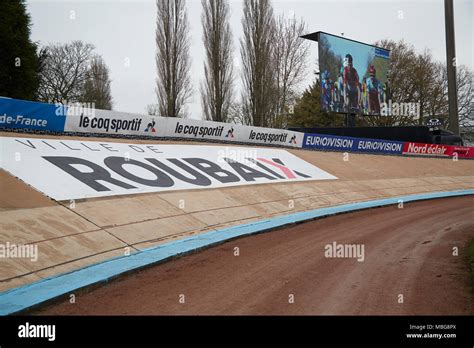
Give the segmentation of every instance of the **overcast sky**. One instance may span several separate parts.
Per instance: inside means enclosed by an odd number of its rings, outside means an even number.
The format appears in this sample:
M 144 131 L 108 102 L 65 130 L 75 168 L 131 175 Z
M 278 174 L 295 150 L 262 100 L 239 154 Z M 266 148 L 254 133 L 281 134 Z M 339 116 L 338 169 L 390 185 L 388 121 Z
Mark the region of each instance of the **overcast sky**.
M 26 4 L 32 20 L 32 40 L 44 45 L 51 43 L 64 43 L 74 40 L 82 40 L 95 45 L 95 52 L 103 56 L 110 70 L 112 82 L 113 110 L 144 114 L 147 104 L 156 103 L 155 86 L 156 73 L 155 54 L 156 1 L 57 1 L 31 0 Z M 370 43 L 386 38 L 397 40 L 403 39 L 414 46 L 420 52 L 428 48 L 438 61 L 446 60 L 445 41 L 444 0 L 422 1 L 361 1 L 273 0 L 274 12 L 305 19 L 309 32 L 323 31 L 360 41 Z M 192 66 L 191 71 L 194 90 L 194 97 L 187 109 L 191 118 L 201 118 L 201 108 L 199 94 L 199 84 L 203 77 L 203 65 L 204 55 L 200 17 L 201 13 L 201 0 L 186 0 L 191 30 L 191 48 Z M 454 0 L 456 48 L 459 63 L 474 69 L 474 17 L 472 0 Z M 239 41 L 241 34 L 242 0 L 231 0 L 231 26 L 234 37 L 234 54 L 236 65 L 236 86 L 240 86 L 240 74 L 238 66 L 240 60 Z M 306 80 L 301 87 L 304 88 L 313 81 L 317 57 L 317 43 L 312 44 Z

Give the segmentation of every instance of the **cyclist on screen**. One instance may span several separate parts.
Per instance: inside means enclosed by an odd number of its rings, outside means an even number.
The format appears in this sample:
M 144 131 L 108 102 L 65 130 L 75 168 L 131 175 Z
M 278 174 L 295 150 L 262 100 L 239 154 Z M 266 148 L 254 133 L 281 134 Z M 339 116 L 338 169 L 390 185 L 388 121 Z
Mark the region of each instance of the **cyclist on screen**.
M 370 77 L 367 80 L 367 87 L 369 102 L 369 112 L 372 114 L 380 114 L 380 108 L 381 96 L 380 92 L 383 87 L 379 81 L 376 77 L 376 70 L 374 66 L 370 65 L 369 69 L 369 73 Z
M 345 106 L 349 112 L 358 112 L 360 103 L 361 94 L 359 78 L 357 71 L 353 66 L 353 58 L 349 53 L 345 57 L 345 66 L 347 62 L 347 65 L 344 69 L 343 77 Z
M 325 70 L 322 74 L 322 79 L 321 86 L 322 92 L 323 110 L 328 111 L 330 110 L 330 107 L 332 103 L 332 83 L 330 79 L 329 78 L 329 74 L 327 70 Z

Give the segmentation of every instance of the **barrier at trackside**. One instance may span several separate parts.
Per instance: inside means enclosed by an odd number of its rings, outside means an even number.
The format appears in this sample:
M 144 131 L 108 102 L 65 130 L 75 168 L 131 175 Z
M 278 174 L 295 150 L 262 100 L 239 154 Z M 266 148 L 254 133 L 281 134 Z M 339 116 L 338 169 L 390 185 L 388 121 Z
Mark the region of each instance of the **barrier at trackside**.
M 9 129 L 25 129 L 37 131 L 64 132 L 64 128 L 66 119 L 65 115 L 58 113 L 55 105 L 28 101 L 5 98 L 0 98 L 0 128 Z
M 302 148 L 310 148 L 324 150 L 355 152 L 382 153 L 389 154 L 402 154 L 404 146 L 404 142 L 372 139 L 348 137 L 344 136 L 338 136 L 319 134 L 305 134 Z
M 114 136 L 133 136 L 181 139 L 191 139 L 244 144 L 256 144 L 333 151 L 355 152 L 380 154 L 434 156 L 443 157 L 474 158 L 474 147 L 442 145 L 360 138 L 319 134 L 310 134 L 285 130 L 190 119 L 161 117 L 104 110 L 81 108 L 5 98 L 0 98 L 0 129 L 11 129 L 60 133 L 107 134 Z
M 240 125 L 227 123 L 200 120 L 177 118 L 158 117 L 142 115 L 134 115 L 110 111 L 97 110 L 94 118 L 82 116 L 67 117 L 64 131 L 69 132 L 137 135 L 159 137 L 181 138 L 257 144 L 262 144 L 292 147 L 301 147 L 303 133 L 284 130 Z
M 403 150 L 403 154 L 412 155 L 425 155 L 447 157 L 452 157 L 456 156 L 459 158 L 474 158 L 474 147 L 460 146 L 456 146 L 437 144 L 427 144 L 421 143 L 405 142 Z
M 407 155 L 432 156 L 441 157 L 474 158 L 474 147 L 445 145 L 441 144 L 432 144 L 396 141 L 339 136 L 320 134 L 311 134 L 305 133 L 303 140 L 302 148 L 335 151 L 352 152 L 369 153 Z
M 61 133 L 109 134 L 113 135 L 180 138 L 269 145 L 301 148 L 304 133 L 277 129 L 247 126 L 227 123 L 189 119 L 161 117 L 104 110 L 81 108 L 4 98 L 0 98 L 0 128 L 11 129 L 20 129 Z

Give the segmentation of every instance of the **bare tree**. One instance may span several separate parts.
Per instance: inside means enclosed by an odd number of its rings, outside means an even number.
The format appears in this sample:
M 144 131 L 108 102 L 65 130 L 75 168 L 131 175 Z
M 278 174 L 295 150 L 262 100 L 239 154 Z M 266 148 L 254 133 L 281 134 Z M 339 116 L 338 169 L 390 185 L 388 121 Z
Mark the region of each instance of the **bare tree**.
M 469 128 L 474 131 L 474 105 L 473 90 L 474 76 L 473 71 L 464 65 L 462 65 L 457 67 L 457 81 L 458 103 L 458 107 L 459 123 L 462 128 Z M 446 68 L 446 65 L 443 66 Z
M 40 84 L 38 90 L 38 100 L 56 103 L 75 102 L 80 101 L 83 96 L 84 90 L 84 84 L 87 77 L 88 65 L 94 46 L 80 41 L 75 41 L 65 44 L 52 44 L 44 48 L 45 55 L 40 74 Z
M 230 8 L 227 0 L 202 0 L 202 13 L 203 41 L 206 52 L 206 60 L 204 64 L 205 79 L 201 86 L 201 101 L 205 119 L 220 122 L 226 122 L 229 117 L 229 113 L 232 101 L 233 77 L 232 33 L 230 27 Z
M 390 57 L 390 95 L 393 102 L 404 103 L 417 102 L 414 99 L 415 91 L 415 87 L 413 79 L 416 69 L 417 54 L 413 46 L 408 44 L 402 40 L 397 42 L 392 40 L 382 40 L 375 43 L 375 45 L 391 50 Z M 381 115 L 369 115 L 364 117 L 369 125 L 378 126 L 412 125 L 416 122 L 413 116 L 405 115 L 391 115 L 387 116 Z
M 276 95 L 276 83 L 273 51 L 275 28 L 275 23 L 272 6 L 269 0 L 244 0 L 242 26 L 243 24 L 243 36 L 240 41 L 240 49 L 242 61 L 242 77 L 243 81 L 242 102 L 242 112 L 251 125 L 258 126 L 266 126 L 270 124 L 275 114 L 276 110 L 275 95 Z
M 231 104 L 228 117 L 227 122 L 232 123 L 246 125 L 248 126 L 251 125 L 250 119 L 247 117 L 249 116 L 244 113 L 244 107 L 243 109 L 242 104 L 240 101 L 234 100 Z
M 387 116 L 381 115 L 372 115 L 364 117 L 370 125 L 385 126 L 423 124 L 424 120 L 427 116 L 432 116 L 443 112 L 447 96 L 444 92 L 444 79 L 441 65 L 433 59 L 431 52 L 426 50 L 422 53 L 417 53 L 412 45 L 407 44 L 402 40 L 398 42 L 391 40 L 383 40 L 375 43 L 376 46 L 380 46 L 391 50 L 389 82 L 391 101 L 398 103 L 418 103 L 419 107 L 419 116 L 415 116 L 411 114 L 404 114 Z
M 424 121 L 424 116 L 433 116 L 429 114 L 429 105 L 433 103 L 433 90 L 437 86 L 432 82 L 436 81 L 436 78 L 439 71 L 436 63 L 433 59 L 431 52 L 426 49 L 423 53 L 418 55 L 415 61 L 415 68 L 410 78 L 411 81 L 414 87 L 414 99 L 420 103 L 420 116 L 417 124 L 422 125 Z
M 294 103 L 299 91 L 298 90 L 299 85 L 306 76 L 306 61 L 309 54 L 309 42 L 300 38 L 306 30 L 306 25 L 302 18 L 300 21 L 293 18 L 287 18 L 281 14 L 276 21 L 276 29 L 274 43 L 274 57 L 276 77 L 277 93 L 275 100 L 277 104 L 276 114 L 280 116 L 288 111 L 288 106 Z M 280 124 L 274 121 L 270 126 L 277 127 L 282 127 L 287 124 Z M 279 117 L 281 121 L 287 119 Z
M 159 105 L 157 104 L 148 104 L 145 109 L 147 114 L 147 115 L 154 116 L 160 116 L 159 107 Z
M 189 26 L 185 4 L 185 0 L 157 0 L 157 18 L 156 41 L 157 49 L 156 62 L 158 75 L 156 91 L 158 99 L 159 110 L 161 115 L 171 117 L 185 117 L 185 104 L 191 98 L 192 92 L 190 73 L 190 69 L 191 65 L 189 51 L 190 44 L 189 35 Z
M 433 116 L 448 115 L 448 98 L 447 71 L 446 66 L 441 63 L 437 62 L 432 64 L 434 69 L 432 78 L 433 78 L 432 82 L 429 89 L 429 97 L 427 101 L 425 110 L 428 116 Z
M 449 119 L 447 70 L 446 63 L 432 62 L 428 65 L 433 74 L 431 80 L 426 89 L 428 96 L 425 100 L 425 106 L 426 116 L 441 117 L 445 120 L 445 127 L 449 127 Z M 473 72 L 467 66 L 462 65 L 457 67 L 457 75 L 456 84 L 458 100 L 458 111 L 459 123 L 461 128 L 474 127 L 474 120 L 473 113 L 474 109 L 473 98 Z
M 84 85 L 84 93 L 82 97 L 82 102 L 95 103 L 95 108 L 108 110 L 112 110 L 112 99 L 110 86 L 111 82 L 109 76 L 109 70 L 101 56 L 96 55 L 91 60 L 89 69 L 86 74 L 86 79 Z
M 434 61 L 431 52 L 426 50 L 422 53 L 417 53 L 412 45 L 408 45 L 403 41 L 382 40 L 375 44 L 391 50 L 390 82 L 392 101 L 400 103 L 411 103 L 416 102 L 420 103 L 420 119 L 414 120 L 412 116 L 401 115 L 397 116 L 367 116 L 366 119 L 370 125 L 405 125 L 422 124 L 424 121 L 423 117 L 443 117 L 446 121 L 445 126 L 448 126 L 448 92 L 446 63 Z M 460 126 L 474 124 L 472 113 L 473 109 L 472 97 L 473 93 L 473 73 L 465 66 L 459 66 L 457 70 L 458 111 Z

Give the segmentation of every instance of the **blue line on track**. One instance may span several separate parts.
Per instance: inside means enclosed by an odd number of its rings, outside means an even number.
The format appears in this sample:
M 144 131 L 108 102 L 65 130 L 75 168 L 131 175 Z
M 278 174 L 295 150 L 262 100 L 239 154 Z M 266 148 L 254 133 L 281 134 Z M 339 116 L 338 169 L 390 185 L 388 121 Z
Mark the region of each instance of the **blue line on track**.
M 474 190 L 459 190 L 461 191 L 438 192 L 405 196 L 347 204 L 294 213 L 213 231 L 152 247 L 130 255 L 113 258 L 78 270 L 44 279 L 0 293 L 0 315 L 6 315 L 13 314 L 57 297 L 97 283 L 105 282 L 121 274 L 163 261 L 169 258 L 221 243 L 234 238 L 250 235 L 295 223 L 336 214 L 396 204 L 401 200 L 405 203 L 413 201 L 469 195 L 474 195 Z

